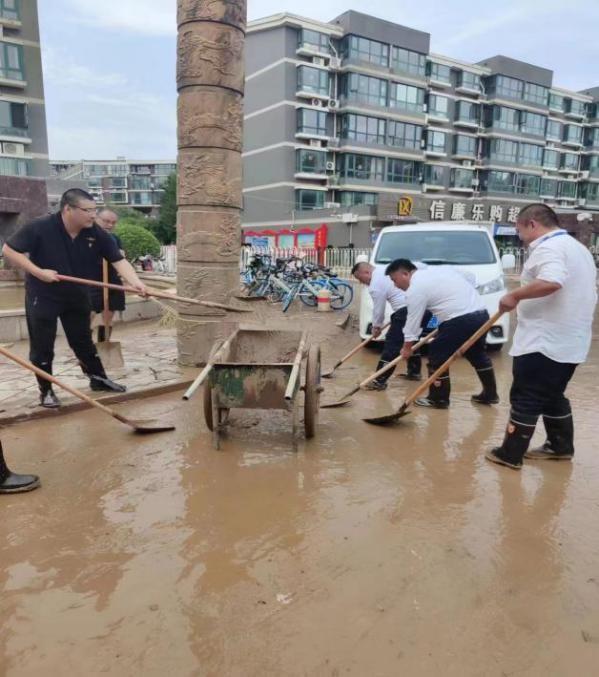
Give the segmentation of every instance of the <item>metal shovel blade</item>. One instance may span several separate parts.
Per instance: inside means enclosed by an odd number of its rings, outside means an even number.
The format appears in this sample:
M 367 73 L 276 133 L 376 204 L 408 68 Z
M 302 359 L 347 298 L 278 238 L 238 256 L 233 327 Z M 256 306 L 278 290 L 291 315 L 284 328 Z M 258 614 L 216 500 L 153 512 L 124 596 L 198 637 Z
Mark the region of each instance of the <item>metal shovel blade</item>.
M 346 399 L 335 402 L 320 404 L 320 408 L 335 408 L 342 407 L 350 403 L 351 399 L 347 398 L 349 399 Z
M 127 419 L 127 423 L 133 427 L 136 433 L 143 434 L 149 434 L 170 431 L 175 429 L 175 426 L 169 423 L 150 420 L 143 420 Z
M 321 373 L 321 378 L 328 378 L 326 379 L 332 378 L 333 374 L 334 374 L 335 368 L 333 368 L 333 369 L 327 372 L 323 373 Z
M 398 421 L 402 418 L 410 413 L 403 405 L 399 410 L 390 414 L 384 416 L 365 418 L 363 420 L 368 423 L 375 425 L 389 425 L 394 423 Z
M 116 341 L 103 341 L 95 344 L 97 352 L 105 368 L 109 370 L 120 369 L 125 366 L 120 342 Z

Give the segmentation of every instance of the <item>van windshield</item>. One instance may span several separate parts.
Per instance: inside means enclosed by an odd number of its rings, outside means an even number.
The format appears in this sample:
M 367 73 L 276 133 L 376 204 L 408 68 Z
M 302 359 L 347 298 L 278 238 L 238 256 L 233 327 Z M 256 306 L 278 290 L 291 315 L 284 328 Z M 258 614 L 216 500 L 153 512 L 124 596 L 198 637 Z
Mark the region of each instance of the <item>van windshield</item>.
M 418 231 L 409 231 L 403 232 L 390 232 L 382 234 L 376 254 L 375 263 L 386 264 L 397 258 L 404 258 L 431 264 L 469 265 L 482 264 L 491 264 L 496 262 L 496 257 L 488 236 L 486 232 L 478 231 L 432 231 L 428 230 Z

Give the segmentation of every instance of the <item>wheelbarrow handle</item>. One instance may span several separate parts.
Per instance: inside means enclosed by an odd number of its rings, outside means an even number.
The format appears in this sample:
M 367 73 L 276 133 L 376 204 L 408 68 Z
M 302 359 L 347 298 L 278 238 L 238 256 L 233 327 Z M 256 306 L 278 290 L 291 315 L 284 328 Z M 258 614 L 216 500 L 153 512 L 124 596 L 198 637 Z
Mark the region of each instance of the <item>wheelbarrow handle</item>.
M 295 357 L 292 369 L 284 396 L 285 400 L 292 401 L 295 390 L 300 371 L 302 360 L 306 352 L 307 336 L 307 332 L 304 332 L 301 338 L 299 347 Z
M 183 396 L 183 400 L 189 400 L 206 379 L 217 361 L 225 350 L 228 349 L 239 330 L 238 328 L 219 348 L 212 357 L 210 357 L 207 363 L 200 373 L 186 391 Z

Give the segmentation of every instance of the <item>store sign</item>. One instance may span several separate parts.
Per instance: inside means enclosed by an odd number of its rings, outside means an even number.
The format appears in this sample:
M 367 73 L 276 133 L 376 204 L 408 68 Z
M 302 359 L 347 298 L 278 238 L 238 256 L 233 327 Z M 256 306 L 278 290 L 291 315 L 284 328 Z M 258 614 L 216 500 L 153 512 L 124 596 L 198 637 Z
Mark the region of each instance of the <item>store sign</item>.
M 486 221 L 516 223 L 521 208 L 515 206 L 505 207 L 501 205 L 487 205 L 483 203 L 472 203 L 454 202 L 448 205 L 444 200 L 433 200 L 429 209 L 431 220 L 451 220 L 456 221 L 465 220 L 469 220 L 477 222 Z
M 408 196 L 402 196 L 399 200 L 397 205 L 398 211 L 398 215 L 403 217 L 412 215 L 413 199 Z

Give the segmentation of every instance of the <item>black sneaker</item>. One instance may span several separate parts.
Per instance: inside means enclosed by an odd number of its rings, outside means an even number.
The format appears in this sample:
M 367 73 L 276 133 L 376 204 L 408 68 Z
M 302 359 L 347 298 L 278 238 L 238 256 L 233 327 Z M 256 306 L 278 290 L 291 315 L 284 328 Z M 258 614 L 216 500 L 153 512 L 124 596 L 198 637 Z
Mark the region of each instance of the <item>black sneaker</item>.
M 471 396 L 471 402 L 478 404 L 488 405 L 499 404 L 499 397 L 496 395 L 492 397 L 487 396 L 483 393 L 479 393 L 481 394 Z
M 61 406 L 61 404 L 59 400 L 51 388 L 47 391 L 40 393 L 40 406 L 51 409 L 52 408 L 57 408 Z
M 419 406 L 424 407 L 439 409 L 447 409 L 449 406 L 449 401 L 442 400 L 436 401 L 426 397 L 416 399 L 414 403 Z
M 113 381 L 106 377 L 96 376 L 98 375 L 91 375 L 90 378 L 90 386 L 92 391 L 105 391 L 122 393 L 127 391 L 126 387 Z
M 573 453 L 560 453 L 553 450 L 546 442 L 543 446 L 536 448 L 527 450 L 524 455 L 525 458 L 535 460 L 555 460 L 553 461 L 569 460 L 573 460 Z
M 365 386 L 364 385 L 364 390 L 375 391 L 382 391 L 386 390 L 387 386 L 387 382 L 380 382 L 375 380 Z

